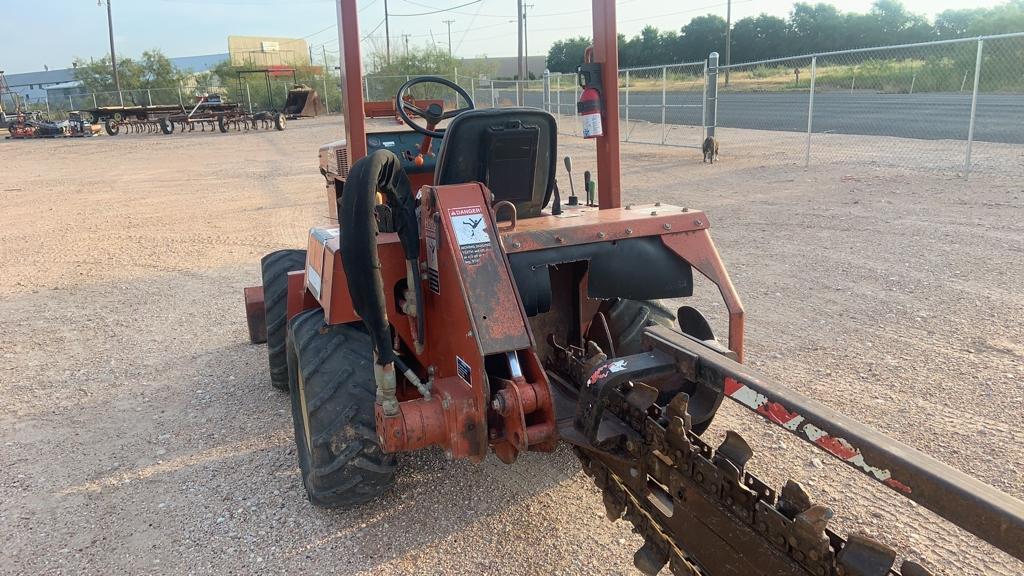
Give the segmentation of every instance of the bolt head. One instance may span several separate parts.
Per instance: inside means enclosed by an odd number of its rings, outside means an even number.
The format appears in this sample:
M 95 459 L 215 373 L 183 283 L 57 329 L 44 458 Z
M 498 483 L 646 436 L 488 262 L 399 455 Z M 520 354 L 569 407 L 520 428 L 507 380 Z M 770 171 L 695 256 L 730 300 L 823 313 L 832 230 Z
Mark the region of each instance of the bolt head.
M 665 231 L 671 230 L 671 225 L 667 223 L 666 223 L 662 226 Z
M 627 228 L 626 227 L 625 232 L 627 235 L 631 235 L 633 232 L 632 228 Z

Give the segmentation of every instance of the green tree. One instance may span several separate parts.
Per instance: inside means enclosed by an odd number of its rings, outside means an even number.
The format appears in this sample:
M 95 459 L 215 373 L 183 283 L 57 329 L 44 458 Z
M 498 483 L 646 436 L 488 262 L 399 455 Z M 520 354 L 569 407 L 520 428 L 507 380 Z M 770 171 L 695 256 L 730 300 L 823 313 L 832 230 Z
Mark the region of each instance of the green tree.
M 592 44 L 590 38 L 584 36 L 580 36 L 554 42 L 549 50 L 547 58 L 547 66 L 550 71 L 567 73 L 574 72 L 577 66 L 582 63 L 585 49 Z
M 153 49 L 143 52 L 141 59 L 123 58 L 118 60 L 119 81 L 123 90 L 129 90 L 176 87 L 186 75 L 176 68 L 160 50 Z M 109 55 L 101 59 L 88 61 L 81 58 L 74 59 L 74 76 L 76 80 L 81 81 L 87 92 L 105 92 L 115 90 Z
M 812 5 L 803 2 L 795 4 L 789 18 L 790 30 L 792 41 L 791 47 L 794 54 L 828 51 L 840 49 L 840 43 L 843 39 L 844 19 L 835 7 L 829 4 L 819 3 Z
M 725 37 L 727 24 L 724 19 L 717 15 L 710 14 L 694 18 L 681 29 L 681 41 L 683 46 L 682 53 L 686 61 L 698 61 L 706 59 L 711 52 L 716 51 L 720 53 L 724 53 Z
M 733 27 L 732 38 L 733 43 L 731 56 L 733 62 L 753 61 L 785 56 L 789 55 L 789 31 L 788 24 L 784 19 L 762 13 L 756 17 L 747 17 L 736 22 Z
M 939 39 L 950 39 L 961 38 L 967 36 L 969 28 L 973 22 L 988 13 L 989 10 L 984 8 L 966 9 L 946 10 L 936 16 L 934 24 L 935 35 Z

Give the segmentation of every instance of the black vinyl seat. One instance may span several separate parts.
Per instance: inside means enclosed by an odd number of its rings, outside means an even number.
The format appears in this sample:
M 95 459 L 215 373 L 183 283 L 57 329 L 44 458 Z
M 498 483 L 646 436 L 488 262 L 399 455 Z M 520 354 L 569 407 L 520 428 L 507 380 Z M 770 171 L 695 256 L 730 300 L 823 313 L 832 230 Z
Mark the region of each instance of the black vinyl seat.
M 553 189 L 557 163 L 557 127 L 554 117 L 548 112 L 533 108 L 505 108 L 466 111 L 452 119 L 442 139 L 435 170 L 435 185 L 481 182 L 491 190 L 495 202 L 506 200 L 515 205 L 518 218 L 537 217 L 549 202 Z

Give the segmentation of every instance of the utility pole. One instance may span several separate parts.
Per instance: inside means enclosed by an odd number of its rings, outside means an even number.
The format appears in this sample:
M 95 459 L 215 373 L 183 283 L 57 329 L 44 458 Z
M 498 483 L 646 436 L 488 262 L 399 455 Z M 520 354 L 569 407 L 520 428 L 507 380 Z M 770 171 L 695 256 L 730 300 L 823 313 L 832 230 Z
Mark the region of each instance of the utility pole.
M 110 49 L 112 72 L 116 90 L 120 92 L 121 88 L 117 66 L 115 53 L 113 28 L 112 19 L 112 13 L 111 0 L 107 0 L 108 29 Z M 97 5 L 102 7 L 102 0 L 97 0 Z
M 731 0 L 727 0 L 727 26 L 726 35 L 725 58 L 725 63 L 726 67 L 725 72 L 725 86 L 729 85 L 730 65 L 731 41 Z
M 451 59 L 452 55 L 451 31 L 451 24 L 455 22 L 455 20 L 444 20 L 443 22 L 447 25 L 448 33 L 448 46 L 449 56 Z
M 405 55 L 408 56 L 409 54 L 409 42 L 410 34 L 406 33 L 402 34 L 403 42 L 404 40 L 404 45 Z
M 326 114 L 330 114 L 329 102 L 327 84 L 327 79 L 329 74 L 327 54 L 325 45 L 322 45 L 323 61 L 323 85 L 324 89 L 323 100 L 325 107 Z
M 523 80 L 529 80 L 529 66 L 528 35 L 527 9 L 531 9 L 535 6 L 532 4 L 524 4 L 523 7 L 522 17 L 523 29 L 523 42 L 524 48 L 523 48 L 526 71 Z
M 387 0 L 384 0 L 385 24 L 386 46 L 386 63 L 390 66 L 390 43 L 389 24 L 389 20 L 388 5 Z
M 524 21 L 523 0 L 517 0 L 517 15 L 518 37 L 518 60 L 517 105 L 521 105 L 523 96 L 524 64 Z

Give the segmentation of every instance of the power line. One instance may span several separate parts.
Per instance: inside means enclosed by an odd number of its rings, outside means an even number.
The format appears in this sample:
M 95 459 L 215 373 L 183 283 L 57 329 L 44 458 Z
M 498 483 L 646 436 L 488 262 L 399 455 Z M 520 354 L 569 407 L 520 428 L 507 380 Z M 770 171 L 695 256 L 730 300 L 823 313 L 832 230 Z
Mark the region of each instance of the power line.
M 447 12 L 482 2 L 484 0 L 470 0 L 472 1 L 449 8 L 435 10 L 426 12 L 411 14 L 390 14 L 391 16 L 398 17 L 415 17 Z

